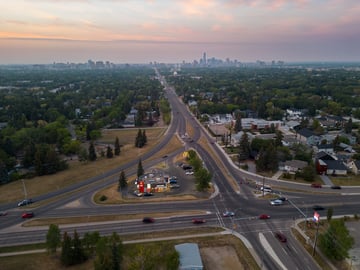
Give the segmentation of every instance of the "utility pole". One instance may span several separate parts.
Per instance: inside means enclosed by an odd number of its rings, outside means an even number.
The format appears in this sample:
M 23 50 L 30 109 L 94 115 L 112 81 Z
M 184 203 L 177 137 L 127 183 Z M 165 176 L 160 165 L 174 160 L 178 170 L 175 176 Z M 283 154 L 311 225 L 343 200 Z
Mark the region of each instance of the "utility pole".
M 315 254 L 316 247 L 318 235 L 319 225 L 319 221 L 320 217 L 317 213 L 316 211 L 314 214 L 314 217 L 317 217 L 316 221 L 317 225 L 317 227 L 315 237 L 313 249 L 312 256 L 316 255 Z

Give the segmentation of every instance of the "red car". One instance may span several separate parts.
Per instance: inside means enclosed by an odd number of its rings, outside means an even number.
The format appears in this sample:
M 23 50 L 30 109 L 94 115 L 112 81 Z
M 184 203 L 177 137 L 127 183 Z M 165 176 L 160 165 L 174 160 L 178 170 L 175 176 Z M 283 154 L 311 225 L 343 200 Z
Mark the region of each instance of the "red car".
M 155 222 L 154 218 L 148 217 L 144 217 L 142 221 L 144 222 L 142 223 L 154 223 Z
M 283 233 L 280 232 L 276 232 L 275 235 L 276 237 L 279 241 L 284 243 L 287 242 L 287 238 L 286 237 Z
M 26 212 L 22 214 L 22 218 L 30 218 L 34 217 L 34 213 L 32 212 Z
M 195 224 L 202 224 L 206 222 L 206 220 L 201 218 L 196 218 L 192 220 L 192 223 Z
M 313 183 L 312 182 L 311 187 L 316 188 L 322 188 L 322 185 L 318 183 Z
M 270 219 L 270 216 L 266 214 L 261 214 L 259 217 L 259 219 Z

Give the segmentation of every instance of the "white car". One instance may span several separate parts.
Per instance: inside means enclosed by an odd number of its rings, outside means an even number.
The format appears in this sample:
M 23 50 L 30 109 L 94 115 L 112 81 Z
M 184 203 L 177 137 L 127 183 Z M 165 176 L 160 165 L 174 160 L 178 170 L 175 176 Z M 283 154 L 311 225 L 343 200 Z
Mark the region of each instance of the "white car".
M 188 175 L 193 175 L 195 173 L 192 171 L 186 171 L 185 174 Z
M 278 199 L 274 199 L 276 200 L 271 200 L 270 203 L 272 205 L 282 205 L 283 203 L 283 201 Z

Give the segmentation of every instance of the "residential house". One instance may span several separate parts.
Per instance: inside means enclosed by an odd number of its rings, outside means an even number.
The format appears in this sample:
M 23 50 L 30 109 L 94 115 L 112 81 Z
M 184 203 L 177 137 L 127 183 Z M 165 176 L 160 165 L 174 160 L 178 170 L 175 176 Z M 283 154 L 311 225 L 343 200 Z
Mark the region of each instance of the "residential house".
M 349 164 L 349 166 L 348 166 L 352 172 L 356 175 L 360 174 L 360 160 L 352 160 Z
M 299 171 L 303 171 L 301 170 L 306 167 L 308 164 L 307 162 L 299 160 L 288 160 L 284 162 L 282 170 L 291 173 L 295 173 Z
M 319 142 L 320 141 L 320 137 L 315 134 L 314 132 L 307 128 L 303 128 L 298 130 L 297 130 L 296 134 L 299 141 L 307 144 L 308 145 L 317 145 Z
M 323 161 L 326 165 L 326 172 L 324 172 L 328 175 L 347 175 L 347 168 L 343 162 L 338 160 L 323 160 Z
M 333 144 L 319 144 L 315 146 L 314 145 L 315 152 L 324 152 L 330 154 L 335 154 Z

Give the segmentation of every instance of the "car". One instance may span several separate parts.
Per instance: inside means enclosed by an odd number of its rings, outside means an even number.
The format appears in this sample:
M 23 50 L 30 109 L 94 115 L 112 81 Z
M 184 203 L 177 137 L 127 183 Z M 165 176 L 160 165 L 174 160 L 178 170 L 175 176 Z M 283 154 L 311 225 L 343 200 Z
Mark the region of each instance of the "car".
M 287 238 L 283 233 L 279 232 L 275 232 L 275 237 L 281 242 L 285 243 L 287 242 Z
M 142 195 L 145 196 L 153 196 L 154 194 L 150 192 L 146 192 Z
M 276 200 L 271 200 L 270 203 L 272 205 L 282 205 L 283 203 L 283 201 L 278 199 L 274 199 Z
M 18 206 L 19 207 L 27 205 L 33 203 L 32 199 L 25 199 L 21 201 L 17 204 Z
M 325 208 L 323 206 L 319 205 L 314 205 L 313 208 L 313 210 L 320 211 L 320 210 L 324 210 Z
M 334 185 L 330 187 L 332 188 L 330 189 L 341 189 L 341 186 L 336 185 Z
M 170 179 L 169 183 L 172 184 L 177 184 L 177 180 L 175 179 Z
M 168 158 L 168 155 L 165 155 L 161 158 Z
M 312 183 L 311 186 L 313 188 L 322 188 L 322 185 L 319 183 Z
M 230 211 L 227 211 L 223 213 L 223 217 L 231 217 L 235 216 L 235 213 Z
M 277 200 L 280 200 L 284 202 L 288 200 L 286 197 L 278 197 Z
M 143 195 L 143 193 L 142 193 L 137 190 L 135 190 L 133 194 L 138 197 L 144 196 Z
M 178 184 L 170 184 L 170 187 L 171 189 L 176 188 L 180 188 L 180 185 Z
M 155 221 L 155 219 L 150 217 L 144 217 L 142 221 L 144 223 L 154 223 Z
M 2 211 L 1 213 L 0 211 L 0 216 L 6 216 L 7 214 L 7 212 L 6 211 Z
M 188 175 L 193 175 L 195 173 L 192 171 L 186 171 L 185 174 Z
M 259 217 L 259 219 L 270 219 L 271 218 L 270 215 L 265 214 L 261 214 Z
M 34 213 L 32 212 L 26 212 L 22 214 L 22 215 L 23 220 L 25 218 L 30 218 L 34 217 Z
M 194 218 L 193 220 L 192 218 L 192 223 L 195 224 L 201 224 L 206 223 L 206 220 L 202 218 Z

